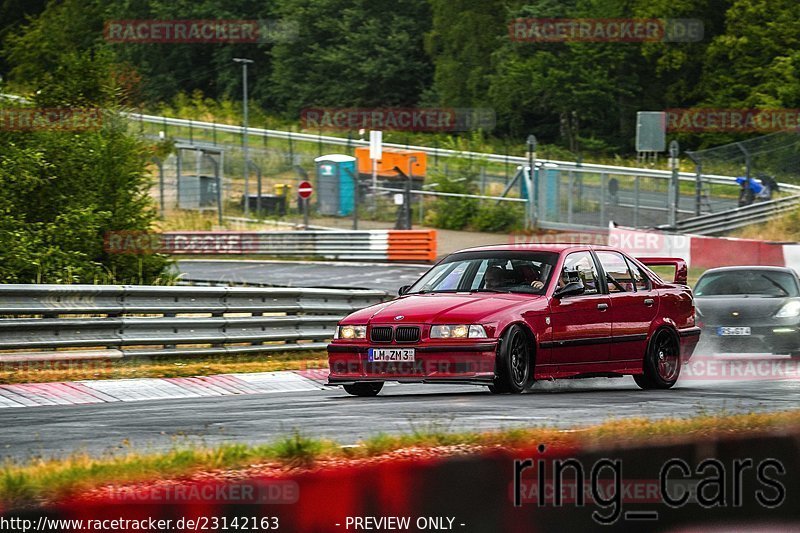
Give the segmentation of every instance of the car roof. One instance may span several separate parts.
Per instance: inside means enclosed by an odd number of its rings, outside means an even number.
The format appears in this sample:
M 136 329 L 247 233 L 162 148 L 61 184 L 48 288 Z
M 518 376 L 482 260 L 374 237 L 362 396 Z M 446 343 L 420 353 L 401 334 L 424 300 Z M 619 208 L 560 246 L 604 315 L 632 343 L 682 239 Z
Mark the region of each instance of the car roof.
M 709 269 L 704 272 L 701 277 L 711 273 L 727 272 L 746 271 L 752 272 L 753 271 L 764 271 L 783 272 L 797 275 L 794 269 L 789 267 L 773 266 L 729 266 L 725 267 L 718 267 Z
M 459 250 L 453 253 L 470 252 L 497 251 L 539 251 L 560 253 L 561 252 L 574 249 L 579 250 L 594 249 L 619 251 L 614 248 L 602 245 L 574 243 L 519 243 L 517 244 L 503 244 L 473 247 Z

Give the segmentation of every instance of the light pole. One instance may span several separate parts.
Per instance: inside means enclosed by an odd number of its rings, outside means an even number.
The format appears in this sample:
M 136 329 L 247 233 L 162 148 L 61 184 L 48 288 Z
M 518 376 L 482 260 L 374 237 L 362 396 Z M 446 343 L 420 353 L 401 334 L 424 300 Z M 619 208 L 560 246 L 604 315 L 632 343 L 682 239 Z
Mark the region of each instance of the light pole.
M 538 173 L 535 168 L 536 154 L 536 149 L 537 141 L 535 135 L 530 134 L 527 139 L 527 145 L 529 168 L 529 175 L 531 188 L 528 192 L 531 227 L 535 229 L 538 223 Z
M 413 166 L 417 161 L 417 156 L 410 156 L 408 162 L 408 167 L 409 171 L 408 174 L 406 198 L 407 205 L 406 208 L 406 213 L 407 229 L 412 229 L 411 195 L 411 191 L 413 186 Z M 424 196 L 420 194 L 420 201 L 422 202 Z
M 248 64 L 254 63 L 254 61 L 246 58 L 233 58 L 234 62 L 242 64 L 243 70 L 243 138 L 244 172 L 244 210 L 245 216 L 249 216 L 249 154 L 248 150 L 249 146 L 248 139 L 248 97 L 247 70 Z

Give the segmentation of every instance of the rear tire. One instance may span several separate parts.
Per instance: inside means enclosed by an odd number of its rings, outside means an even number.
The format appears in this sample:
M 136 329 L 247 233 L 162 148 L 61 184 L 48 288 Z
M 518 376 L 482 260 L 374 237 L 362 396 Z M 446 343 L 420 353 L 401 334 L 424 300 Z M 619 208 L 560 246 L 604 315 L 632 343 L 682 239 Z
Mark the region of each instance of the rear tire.
M 344 389 L 348 394 L 361 397 L 374 397 L 381 391 L 384 384 L 383 382 L 368 383 L 357 383 L 343 386 Z
M 518 325 L 512 325 L 502 337 L 497 357 L 495 382 L 489 386 L 490 392 L 497 394 L 510 393 L 519 395 L 529 384 L 532 373 L 531 354 L 531 348 L 524 330 Z
M 636 384 L 643 389 L 669 389 L 677 382 L 681 369 L 680 348 L 679 341 L 675 333 L 669 329 L 663 328 L 655 332 L 648 346 L 643 363 L 644 374 L 633 375 Z

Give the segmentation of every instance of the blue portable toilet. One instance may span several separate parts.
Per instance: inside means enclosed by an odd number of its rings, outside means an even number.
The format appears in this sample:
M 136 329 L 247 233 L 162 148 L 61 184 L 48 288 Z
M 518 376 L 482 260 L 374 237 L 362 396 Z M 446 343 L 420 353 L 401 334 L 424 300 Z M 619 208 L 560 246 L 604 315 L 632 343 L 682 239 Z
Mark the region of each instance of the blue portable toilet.
M 552 221 L 558 221 L 560 213 L 560 169 L 551 163 L 547 163 L 543 165 L 537 165 L 534 176 L 539 178 L 539 198 L 540 218 Z M 528 199 L 528 192 L 525 179 L 520 180 L 521 189 L 520 194 L 521 198 Z
M 556 166 L 550 167 L 546 163 L 544 167 L 539 169 L 540 180 L 545 182 L 541 185 L 540 194 L 544 197 L 539 199 L 542 206 L 544 220 L 559 221 L 560 209 L 560 180 L 561 176 L 560 171 Z
M 357 180 L 356 157 L 340 154 L 322 155 L 315 159 L 317 182 L 317 209 L 320 214 L 332 216 L 347 216 L 352 214 L 354 207 L 355 181 Z

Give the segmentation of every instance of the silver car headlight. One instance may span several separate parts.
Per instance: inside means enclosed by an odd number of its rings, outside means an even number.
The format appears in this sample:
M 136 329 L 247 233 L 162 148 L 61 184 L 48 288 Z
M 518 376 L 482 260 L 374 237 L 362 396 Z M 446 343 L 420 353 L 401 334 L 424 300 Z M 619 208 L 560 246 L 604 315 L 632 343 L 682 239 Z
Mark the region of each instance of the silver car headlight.
M 800 316 L 800 301 L 795 300 L 787 303 L 781 308 L 775 316 L 777 318 L 791 318 Z
M 437 325 L 431 327 L 430 338 L 487 338 L 485 330 L 482 325 Z
M 338 326 L 333 339 L 346 339 L 350 340 L 355 339 L 365 339 L 367 326 L 365 325 L 347 325 L 343 326 Z

